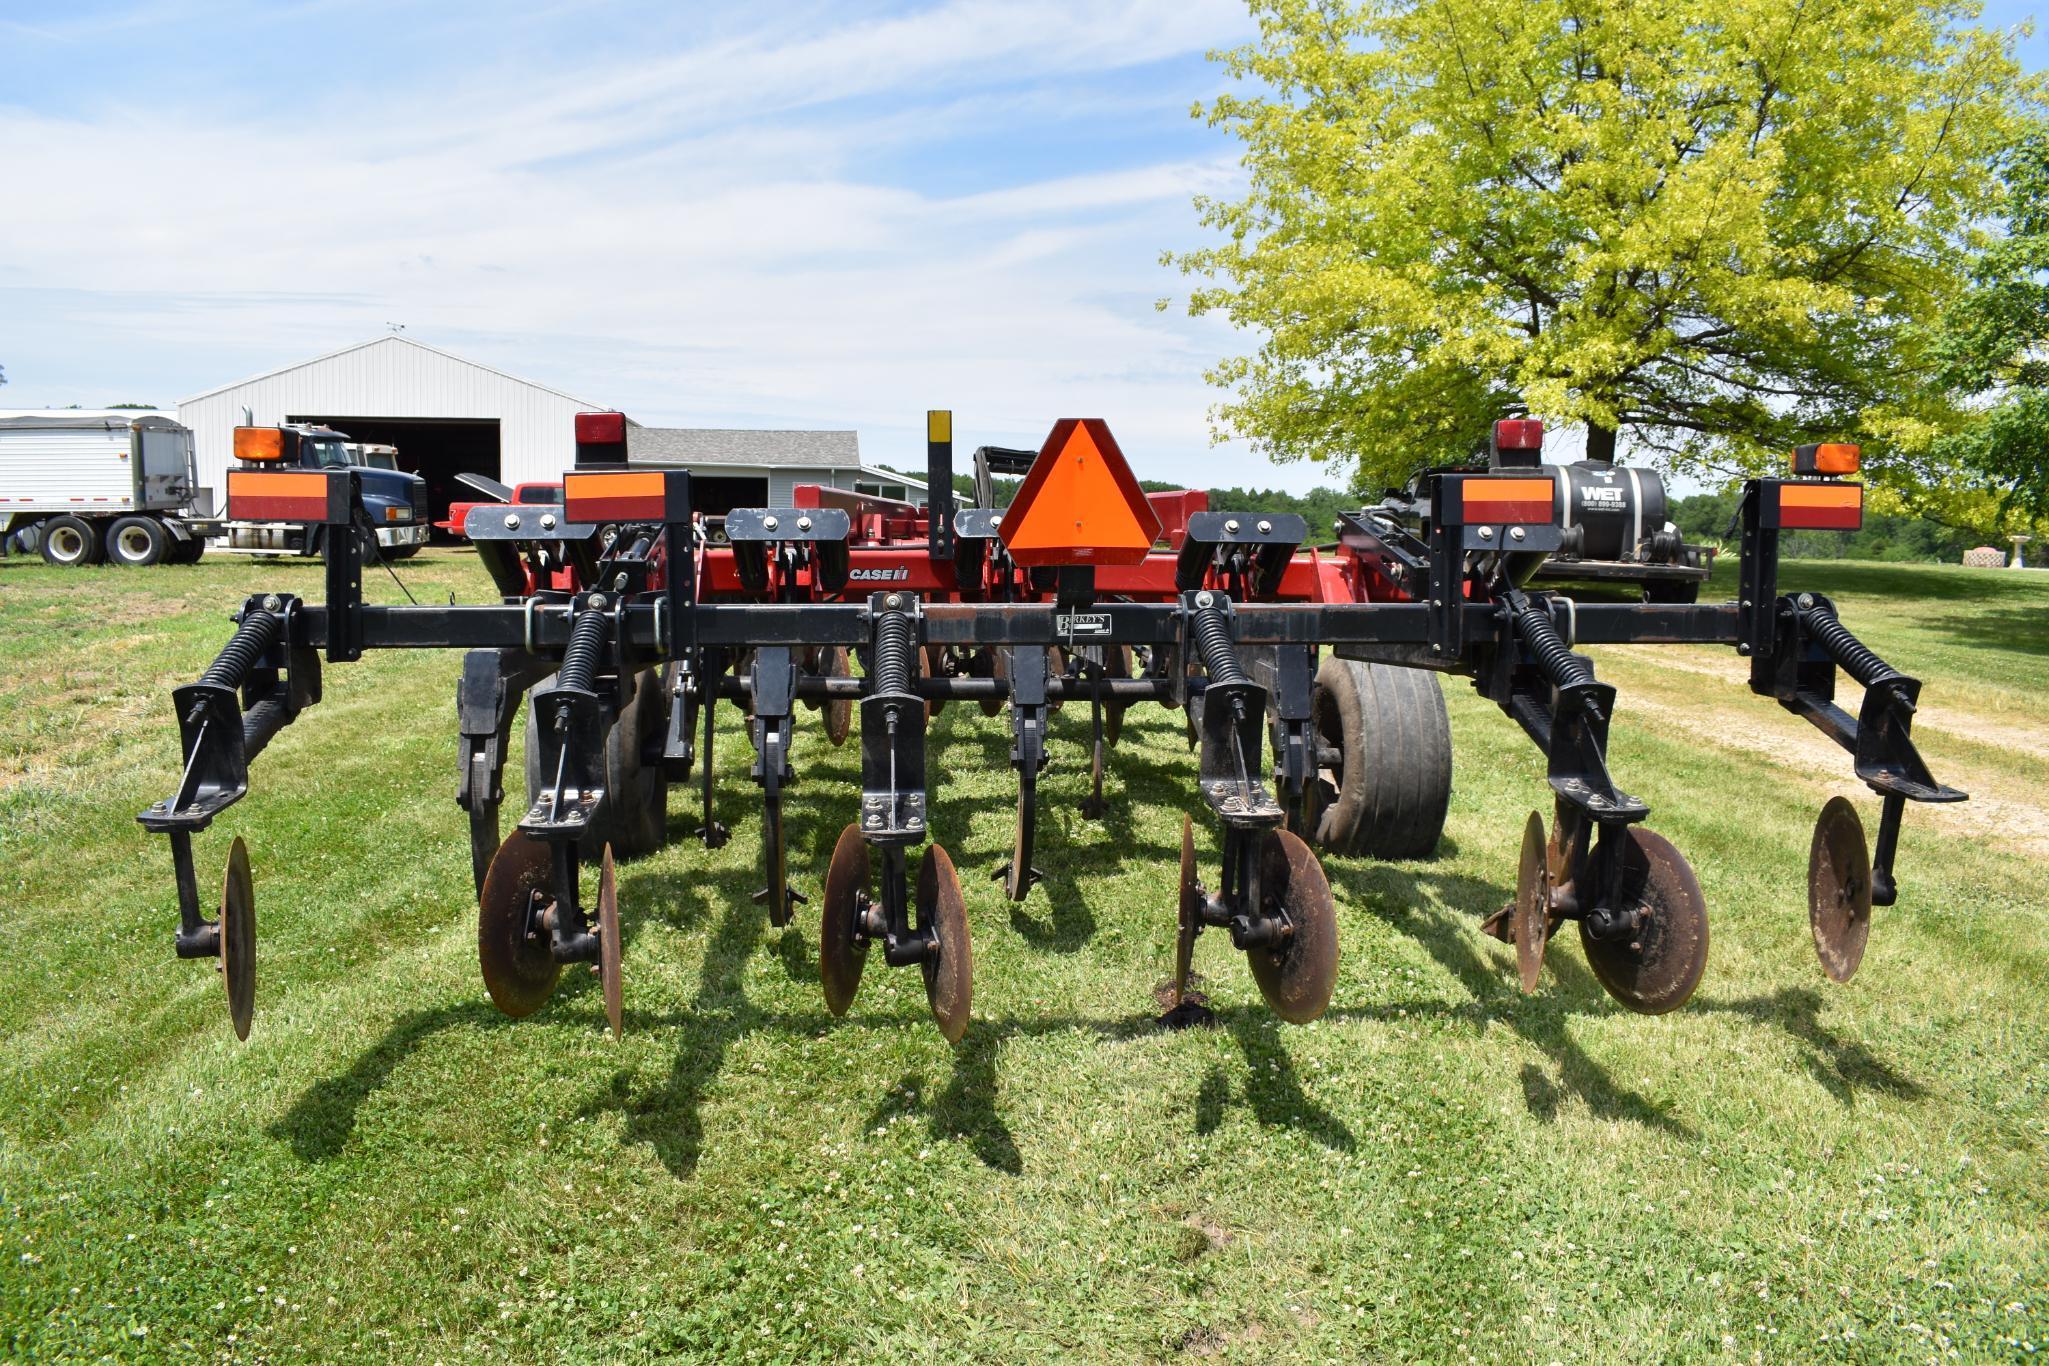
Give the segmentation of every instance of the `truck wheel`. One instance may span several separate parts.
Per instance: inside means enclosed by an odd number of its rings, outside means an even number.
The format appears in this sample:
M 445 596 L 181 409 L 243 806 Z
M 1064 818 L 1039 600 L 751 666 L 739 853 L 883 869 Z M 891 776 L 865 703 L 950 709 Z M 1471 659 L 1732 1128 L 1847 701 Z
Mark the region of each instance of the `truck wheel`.
M 196 535 L 182 541 L 174 541 L 167 558 L 167 563 L 182 564 L 197 564 L 203 556 L 206 546 L 206 540 Z
M 1700 582 L 1696 580 L 1671 580 L 1651 579 L 1643 584 L 1643 600 L 1648 603 L 1691 604 L 1698 602 Z
M 1418 858 L 1432 853 L 1441 835 L 1450 797 L 1452 774 L 1451 745 L 1446 705 L 1437 679 L 1427 670 L 1332 658 L 1322 661 L 1313 688 L 1312 716 L 1320 746 L 1338 750 L 1338 764 L 1320 768 L 1317 785 L 1320 809 L 1315 828 L 1316 843 L 1335 853 L 1389 858 Z
M 146 567 L 160 562 L 166 556 L 171 538 L 160 523 L 152 518 L 133 516 L 118 519 L 107 529 L 105 545 L 107 561 L 111 564 L 130 567 Z
M 89 566 L 98 562 L 100 555 L 99 539 L 91 525 L 76 517 L 62 514 L 43 523 L 41 529 L 41 553 L 46 562 L 54 566 L 67 567 Z
M 416 543 L 402 546 L 380 547 L 381 556 L 388 561 L 401 561 L 410 559 L 418 553 L 421 547 Z

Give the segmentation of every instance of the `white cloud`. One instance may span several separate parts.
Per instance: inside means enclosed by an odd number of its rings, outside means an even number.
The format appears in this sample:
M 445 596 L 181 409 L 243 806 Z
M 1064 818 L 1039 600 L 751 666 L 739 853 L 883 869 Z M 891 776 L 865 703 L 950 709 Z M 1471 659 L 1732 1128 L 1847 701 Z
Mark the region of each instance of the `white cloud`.
M 199 109 L 116 108 L 77 118 L 0 107 L 0 145 L 10 148 L 11 207 L 0 218 L 0 285 L 78 292 L 41 296 L 37 325 L 72 329 L 49 349 L 78 354 L 89 331 L 118 324 L 128 355 L 157 355 L 180 394 L 369 335 L 396 319 L 415 335 L 658 421 L 857 424 L 872 458 L 910 459 L 924 407 L 950 405 L 974 440 L 1033 441 L 1059 414 L 1107 416 L 1145 475 L 1306 487 L 1316 471 L 1248 464 L 1243 451 L 1207 452 L 1205 365 L 1238 346 L 1221 326 L 1151 309 L 1178 281 L 1156 265 L 1160 248 L 1197 241 L 1189 198 L 1233 183 L 1230 148 L 1118 168 L 1003 176 L 1054 131 L 1065 145 L 1113 144 L 1127 118 L 1159 116 L 1129 68 L 1235 40 L 1246 19 L 1237 3 L 1040 6 L 966 0 L 918 13 L 814 29 L 784 23 L 615 69 L 590 67 L 370 99 L 232 124 Z M 0 317 L 0 355 L 24 400 L 38 342 Z M 915 168 L 979 158 L 968 193 Z

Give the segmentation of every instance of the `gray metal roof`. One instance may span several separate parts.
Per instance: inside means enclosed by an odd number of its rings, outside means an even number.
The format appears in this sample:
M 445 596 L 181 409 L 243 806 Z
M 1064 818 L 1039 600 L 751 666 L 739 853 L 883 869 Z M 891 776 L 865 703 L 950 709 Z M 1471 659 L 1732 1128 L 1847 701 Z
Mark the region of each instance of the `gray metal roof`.
M 658 428 L 637 426 L 628 428 L 628 461 L 633 464 L 670 465 L 729 464 L 785 468 L 790 467 L 854 469 L 860 464 L 857 432 L 850 430 L 787 430 Z
M 0 429 L 86 429 L 117 430 L 139 427 L 176 430 L 180 427 L 173 414 L 154 410 L 51 409 L 35 410 L 0 410 Z

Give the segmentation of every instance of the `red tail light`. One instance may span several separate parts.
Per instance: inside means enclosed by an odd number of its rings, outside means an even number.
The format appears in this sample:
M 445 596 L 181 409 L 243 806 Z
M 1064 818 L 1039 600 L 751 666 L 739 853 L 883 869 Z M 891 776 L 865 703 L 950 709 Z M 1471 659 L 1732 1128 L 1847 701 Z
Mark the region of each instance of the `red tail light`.
M 623 444 L 625 440 L 625 419 L 622 412 L 579 412 L 575 418 L 575 440 L 580 445 L 610 445 Z
M 1543 442 L 1543 422 L 1537 419 L 1526 418 L 1498 420 L 1494 429 L 1496 450 L 1541 450 Z

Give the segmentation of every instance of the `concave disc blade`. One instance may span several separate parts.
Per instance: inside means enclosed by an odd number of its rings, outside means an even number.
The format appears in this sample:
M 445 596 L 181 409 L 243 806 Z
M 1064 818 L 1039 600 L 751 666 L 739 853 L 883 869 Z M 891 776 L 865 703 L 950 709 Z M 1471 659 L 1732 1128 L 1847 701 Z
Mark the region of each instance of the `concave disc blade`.
M 469 829 L 475 891 L 480 895 L 490 864 L 500 844 L 499 821 L 499 803 L 474 798 L 469 814 Z
M 946 678 L 944 646 L 926 645 L 920 654 L 920 675 L 927 678 Z M 946 707 L 945 699 L 927 699 L 927 717 L 937 716 Z
M 845 743 L 851 731 L 854 702 L 849 698 L 828 699 L 824 705 L 826 734 L 835 748 Z M 850 672 L 848 651 L 844 645 L 832 647 L 824 653 L 822 673 L 827 677 L 847 677 Z
M 1590 823 L 1584 811 L 1561 798 L 1554 798 L 1554 816 L 1546 851 L 1546 865 L 1552 889 L 1571 883 L 1584 867 L 1590 832 Z
M 788 925 L 795 913 L 787 876 L 787 861 L 782 822 L 782 803 L 780 793 L 764 799 L 764 858 L 766 878 L 765 892 L 772 926 L 779 928 Z
M 1129 646 L 1119 644 L 1104 649 L 1106 676 L 1112 679 L 1127 679 L 1132 674 L 1132 654 Z M 1106 700 L 1103 705 L 1103 734 L 1105 746 L 1115 747 L 1121 734 L 1121 726 L 1128 703 Z
M 616 880 L 612 848 L 608 841 L 603 850 L 598 900 L 601 981 L 607 1019 L 615 1038 L 621 1036 L 623 1003 L 621 975 L 621 949 L 617 902 Z
M 1521 851 L 1513 926 L 1521 983 L 1525 993 L 1534 992 L 1540 976 L 1549 932 L 1550 898 L 1550 880 L 1546 862 L 1546 834 L 1541 816 L 1533 810 L 1527 818 Z
M 801 647 L 799 658 L 800 669 L 807 675 L 820 676 L 824 648 L 814 645 Z M 818 699 L 800 699 L 801 705 L 810 710 L 817 710 L 821 704 Z
M 1319 1018 L 1327 1008 L 1334 989 L 1338 958 L 1334 899 L 1317 857 L 1299 837 L 1283 829 L 1268 830 L 1259 851 L 1262 896 L 1284 909 L 1295 930 L 1278 948 L 1256 948 L 1247 951 L 1249 966 L 1271 1010 L 1290 1023 L 1306 1023 Z
M 820 972 L 827 1009 L 835 1016 L 845 1015 L 858 990 L 867 950 L 866 943 L 856 943 L 855 933 L 870 875 L 869 852 L 856 824 L 848 823 L 837 840 L 824 887 L 821 911 Z
M 1810 923 L 1816 951 L 1826 975 L 1835 982 L 1846 983 L 1855 975 L 1867 948 L 1872 900 L 1871 868 L 1864 829 L 1854 804 L 1839 795 L 1826 803 L 1816 824 L 1811 844 L 1809 872 Z
M 233 840 L 226 865 L 220 909 L 218 943 L 221 969 L 227 993 L 232 1024 L 238 1040 L 246 1040 L 250 1033 L 256 984 L 255 961 L 256 915 L 251 871 L 244 841 L 238 836 Z
M 959 1042 L 969 1025 L 972 989 L 972 949 L 964 903 L 955 866 L 943 847 L 934 842 L 927 846 L 920 865 L 917 886 L 917 905 L 920 928 L 932 928 L 939 942 L 938 958 L 927 957 L 921 965 L 930 1008 L 943 1036 L 950 1044 Z
M 1006 676 L 1002 668 L 1000 651 L 990 647 L 983 647 L 969 658 L 967 670 L 970 677 L 1000 679 Z M 978 698 L 978 705 L 985 716 L 994 717 L 1002 711 L 1005 700 L 1001 697 Z
M 1582 945 L 1593 973 L 1616 1000 L 1637 1013 L 1664 1014 L 1684 1004 L 1696 989 L 1707 962 L 1709 943 L 1708 919 L 1699 883 L 1686 859 L 1663 837 L 1636 825 L 1598 852 L 1598 860 L 1619 859 L 1608 888 L 1611 908 L 1625 913 L 1646 912 L 1634 931 L 1606 941 L 1592 937 L 1584 919 L 1579 923 Z
M 479 902 L 478 941 L 481 973 L 494 1005 L 510 1018 L 525 1018 L 548 1000 L 562 968 L 552 955 L 547 933 L 536 928 L 531 913 L 537 892 L 542 903 L 550 898 L 550 855 L 547 843 L 516 829 L 507 838 L 492 861 Z
M 1184 814 L 1181 849 L 1173 1005 L 1178 1007 L 1185 999 L 1192 963 L 1192 951 L 1201 920 L 1203 893 L 1198 881 L 1190 818 Z
M 1006 895 L 1013 901 L 1024 901 L 1032 884 L 1031 871 L 1035 850 L 1036 812 L 1036 784 L 1021 784 L 1017 802 L 1014 829 L 1013 856 L 1005 877 Z

